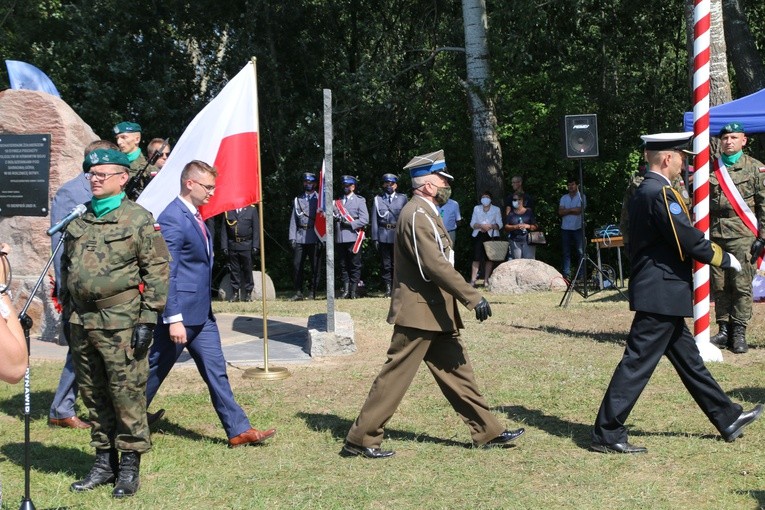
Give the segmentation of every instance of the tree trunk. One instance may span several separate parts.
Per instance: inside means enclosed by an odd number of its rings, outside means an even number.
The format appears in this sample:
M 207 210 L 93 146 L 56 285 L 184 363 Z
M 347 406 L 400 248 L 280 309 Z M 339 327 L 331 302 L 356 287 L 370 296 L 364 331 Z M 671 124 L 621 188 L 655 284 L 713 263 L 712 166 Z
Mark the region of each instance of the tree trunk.
M 730 59 L 736 73 L 736 82 L 742 96 L 748 95 L 765 88 L 765 67 L 756 47 L 755 42 L 750 31 L 745 14 L 739 0 L 722 0 L 724 16 L 724 33 Z
M 476 181 L 477 199 L 484 190 L 491 190 L 495 204 L 501 204 L 503 200 L 502 156 L 497 131 L 497 121 L 493 102 L 489 94 L 490 77 L 491 79 L 487 35 L 487 18 L 485 0 L 462 0 L 466 58 L 466 81 L 462 83 L 466 90 L 471 114 L 471 124 Z

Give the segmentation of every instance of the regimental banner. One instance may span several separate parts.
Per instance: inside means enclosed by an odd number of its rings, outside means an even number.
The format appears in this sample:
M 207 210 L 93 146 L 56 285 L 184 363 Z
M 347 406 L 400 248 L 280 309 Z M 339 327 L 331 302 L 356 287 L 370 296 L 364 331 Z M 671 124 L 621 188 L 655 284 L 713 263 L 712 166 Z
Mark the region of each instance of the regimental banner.
M 51 134 L 27 134 L 23 135 L 5 134 L 0 133 L 0 217 L 27 216 L 47 216 L 49 211 L 50 150 L 51 144 Z

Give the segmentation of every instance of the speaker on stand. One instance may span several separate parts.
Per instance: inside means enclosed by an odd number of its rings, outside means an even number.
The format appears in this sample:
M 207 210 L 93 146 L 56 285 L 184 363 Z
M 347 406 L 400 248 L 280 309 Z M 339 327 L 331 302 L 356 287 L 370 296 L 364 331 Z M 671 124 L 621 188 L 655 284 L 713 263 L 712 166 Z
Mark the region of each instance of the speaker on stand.
M 589 295 L 597 293 L 600 289 L 590 292 L 588 288 L 587 266 L 588 261 L 603 277 L 607 277 L 598 265 L 593 262 L 587 254 L 586 221 L 586 197 L 583 176 L 583 159 L 599 157 L 597 122 L 597 114 L 585 114 L 583 115 L 565 115 L 563 121 L 563 140 L 564 154 L 567 159 L 578 159 L 580 193 L 582 197 L 582 239 L 583 255 L 579 263 L 574 277 L 570 281 L 559 306 L 567 306 L 574 291 L 578 292 L 583 298 L 587 299 Z M 581 289 L 576 287 L 576 281 L 581 278 Z M 626 298 L 622 291 L 617 288 L 619 293 Z

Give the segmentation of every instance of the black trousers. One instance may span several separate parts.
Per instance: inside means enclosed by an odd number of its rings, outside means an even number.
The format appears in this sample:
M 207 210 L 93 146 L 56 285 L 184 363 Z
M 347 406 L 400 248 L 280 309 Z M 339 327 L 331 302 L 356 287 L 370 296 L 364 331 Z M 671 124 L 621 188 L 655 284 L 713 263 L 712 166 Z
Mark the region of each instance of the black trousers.
M 599 410 L 592 435 L 593 441 L 605 444 L 622 443 L 627 441 L 627 432 L 624 424 L 663 355 L 667 356 L 685 386 L 701 409 L 719 432 L 734 422 L 742 411 L 741 406 L 732 402 L 706 368 L 693 338 L 685 324 L 684 318 L 636 311 L 622 359 L 616 368 Z
M 355 254 L 353 252 L 354 243 L 338 243 L 335 249 L 336 257 L 339 261 L 340 272 L 343 285 L 348 284 L 353 285 L 358 283 L 360 279 L 362 263 L 361 260 L 361 250 Z
M 231 276 L 231 285 L 235 294 L 240 288 L 248 295 L 252 292 L 254 285 L 252 272 L 253 268 L 252 254 L 250 250 L 244 251 L 240 251 L 230 250 L 228 256 L 229 268 Z
M 293 251 L 293 280 L 294 290 L 302 292 L 304 276 L 304 268 L 306 259 L 309 259 L 311 270 L 311 285 L 310 290 L 315 292 L 318 286 L 320 275 L 319 265 L 320 259 L 320 250 L 317 244 L 295 244 Z
M 393 248 L 395 244 L 391 243 L 384 243 L 380 242 L 378 245 L 379 252 L 381 259 L 381 275 L 383 280 L 386 285 L 391 285 L 394 266 Z

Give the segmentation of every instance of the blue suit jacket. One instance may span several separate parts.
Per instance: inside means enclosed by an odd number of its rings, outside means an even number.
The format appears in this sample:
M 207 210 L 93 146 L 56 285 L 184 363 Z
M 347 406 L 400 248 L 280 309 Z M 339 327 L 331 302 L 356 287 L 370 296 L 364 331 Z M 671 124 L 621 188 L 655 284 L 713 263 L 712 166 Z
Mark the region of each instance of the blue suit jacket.
M 169 292 L 163 316 L 168 318 L 182 313 L 184 326 L 202 325 L 210 318 L 214 320 L 211 307 L 211 284 L 213 261 L 213 251 L 210 242 L 211 237 L 209 231 L 206 232 L 207 241 L 198 223 L 188 208 L 180 199 L 176 197 L 158 217 L 162 233 L 171 255 Z

